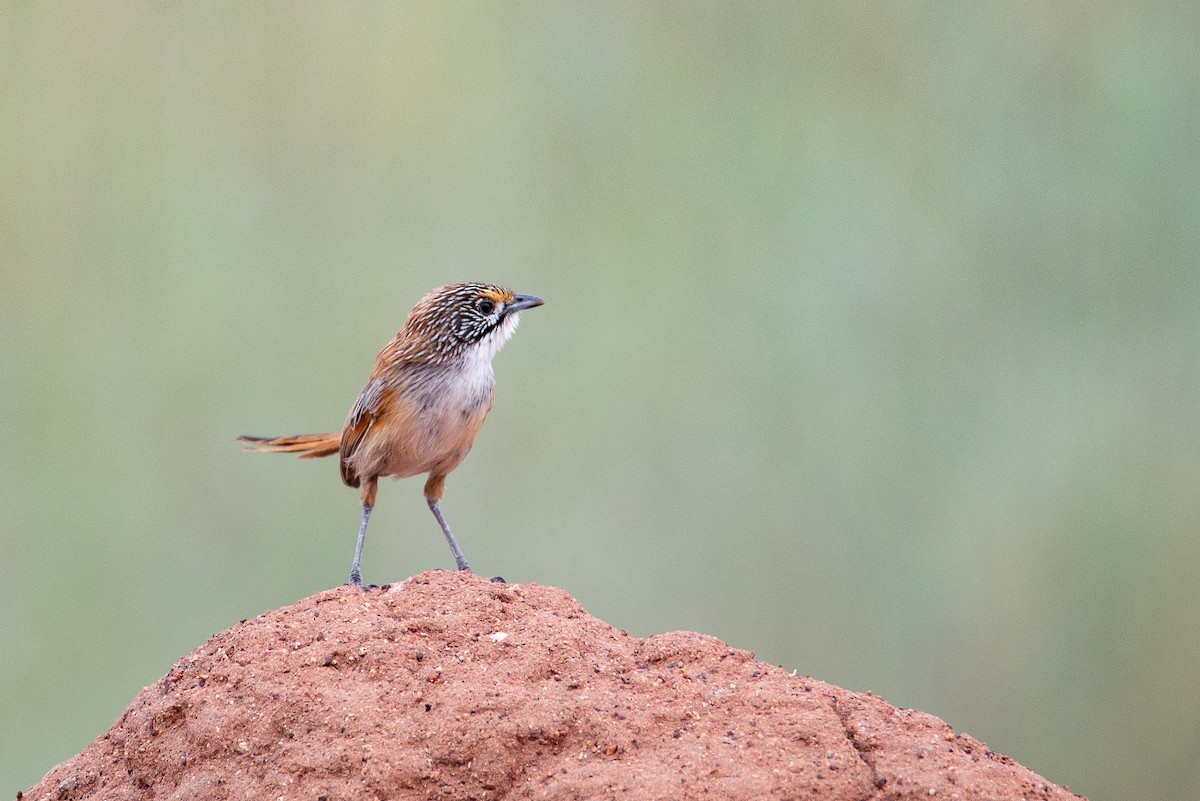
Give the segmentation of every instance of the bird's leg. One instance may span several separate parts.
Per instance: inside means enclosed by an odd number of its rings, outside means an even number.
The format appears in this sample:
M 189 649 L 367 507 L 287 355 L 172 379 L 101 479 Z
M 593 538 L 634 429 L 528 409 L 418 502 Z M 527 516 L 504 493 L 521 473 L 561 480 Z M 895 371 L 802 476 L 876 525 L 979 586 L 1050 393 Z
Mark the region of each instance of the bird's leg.
M 427 498 L 428 504 L 439 524 L 451 549 L 457 564 L 457 568 L 464 571 L 471 572 L 469 564 L 456 541 L 440 509 L 439 500 L 432 498 Z
M 374 479 L 364 483 L 362 494 L 362 516 L 353 560 L 348 583 L 353 586 L 362 588 L 361 575 L 361 555 L 364 544 L 366 531 L 370 515 L 373 509 L 377 484 Z
M 369 518 L 373 507 L 369 505 L 362 505 L 362 514 L 360 527 L 357 538 L 356 546 L 348 583 L 361 589 L 362 585 L 361 578 L 361 555 L 365 539 L 365 534 Z
M 446 477 L 431 475 L 425 486 L 425 495 L 428 505 L 438 522 L 455 558 L 459 570 L 471 572 L 469 564 L 458 544 L 440 509 L 439 503 Z

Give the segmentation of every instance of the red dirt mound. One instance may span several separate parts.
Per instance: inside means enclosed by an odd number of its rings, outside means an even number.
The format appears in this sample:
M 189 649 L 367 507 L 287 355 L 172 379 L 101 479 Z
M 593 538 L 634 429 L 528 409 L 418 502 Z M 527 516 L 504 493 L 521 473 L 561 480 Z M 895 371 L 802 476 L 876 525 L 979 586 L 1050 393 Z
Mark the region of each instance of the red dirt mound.
M 109 732 L 49 773 L 25 799 L 391 799 L 760 798 L 849 799 L 1068 799 L 1077 797 L 932 717 L 755 661 L 754 656 L 699 633 L 679 632 L 637 639 L 594 618 L 562 590 L 534 585 L 503 585 L 458 572 L 431 572 L 368 594 L 348 587 L 326 591 L 218 634 L 141 692 Z

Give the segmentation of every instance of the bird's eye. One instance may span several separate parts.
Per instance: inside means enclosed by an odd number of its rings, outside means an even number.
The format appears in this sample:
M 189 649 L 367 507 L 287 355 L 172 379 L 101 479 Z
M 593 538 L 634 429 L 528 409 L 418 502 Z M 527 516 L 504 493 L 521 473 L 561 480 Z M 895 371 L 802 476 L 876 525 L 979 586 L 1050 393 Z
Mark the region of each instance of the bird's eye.
M 476 303 L 476 307 L 479 312 L 485 315 L 489 315 L 494 312 L 496 305 L 492 300 L 485 298 L 481 298 Z

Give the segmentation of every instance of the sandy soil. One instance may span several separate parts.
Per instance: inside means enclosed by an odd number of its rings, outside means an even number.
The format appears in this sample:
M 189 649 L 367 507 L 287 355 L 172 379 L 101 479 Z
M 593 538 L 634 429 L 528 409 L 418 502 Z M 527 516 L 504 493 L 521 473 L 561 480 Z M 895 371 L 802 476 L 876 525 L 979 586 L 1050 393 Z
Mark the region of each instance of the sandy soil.
M 326 591 L 217 634 L 135 698 L 111 730 L 74 758 L 54 768 L 24 799 L 513 799 L 901 799 L 1072 799 L 1077 797 L 925 713 L 894 708 L 876 696 L 852 692 L 763 663 L 707 635 L 681 631 L 638 639 L 595 619 L 562 590 L 536 585 L 505 585 L 457 572 L 431 572 L 367 594 L 347 587 Z

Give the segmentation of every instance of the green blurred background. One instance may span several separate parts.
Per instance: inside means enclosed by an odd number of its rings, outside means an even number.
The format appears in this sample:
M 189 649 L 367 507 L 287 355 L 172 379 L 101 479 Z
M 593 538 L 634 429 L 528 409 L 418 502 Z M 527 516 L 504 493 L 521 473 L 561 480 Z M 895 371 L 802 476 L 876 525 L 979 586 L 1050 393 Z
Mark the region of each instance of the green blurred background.
M 107 729 L 136 692 L 216 631 L 345 580 L 358 518 L 357 493 L 339 484 L 336 463 L 242 454 L 234 436 L 337 430 L 381 347 L 423 291 L 451 280 L 493 280 L 546 298 L 497 360 L 498 403 L 470 458 L 451 478 L 443 507 L 479 571 L 564 587 L 603 620 L 641 636 L 680 628 L 704 631 L 788 668 L 929 712 L 1093 799 L 1195 799 L 1200 744 L 1200 8 L 1194 4 L 410 4 L 158 3 L 2 3 L 0 67 L 0 797 L 11 797 Z M 365 578 L 380 583 L 453 563 L 415 481 L 383 484 L 365 557 Z

